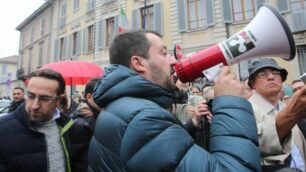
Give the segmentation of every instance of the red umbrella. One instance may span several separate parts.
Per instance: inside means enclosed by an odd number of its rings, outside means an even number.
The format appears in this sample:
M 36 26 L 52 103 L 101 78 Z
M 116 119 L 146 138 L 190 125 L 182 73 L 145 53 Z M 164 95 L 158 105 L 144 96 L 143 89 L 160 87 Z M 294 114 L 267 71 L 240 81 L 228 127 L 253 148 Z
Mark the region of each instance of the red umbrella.
M 95 77 L 100 77 L 102 76 L 104 72 L 98 65 L 91 63 L 90 63 L 83 61 L 57 61 L 59 62 L 55 62 L 44 65 L 41 69 L 46 69 L 48 68 L 58 72 L 61 73 L 65 80 L 67 86 L 68 85 L 82 85 L 86 84 L 89 80 Z

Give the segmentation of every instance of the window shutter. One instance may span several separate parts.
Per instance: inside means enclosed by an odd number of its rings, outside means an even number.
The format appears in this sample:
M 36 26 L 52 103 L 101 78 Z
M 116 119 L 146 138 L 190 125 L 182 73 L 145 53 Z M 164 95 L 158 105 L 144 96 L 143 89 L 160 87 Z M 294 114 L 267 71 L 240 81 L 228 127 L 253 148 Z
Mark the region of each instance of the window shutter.
M 69 36 L 65 36 L 67 37 L 64 37 L 64 58 L 67 59 L 69 58 L 69 45 L 70 41 L 69 40 Z
M 298 12 L 293 12 L 292 15 L 292 31 L 302 31 L 304 30 L 305 32 L 306 28 L 306 11 L 300 11 Z
M 223 21 L 226 23 L 231 23 L 233 22 L 232 9 L 232 5 L 230 0 L 222 0 L 223 16 Z
M 103 20 L 100 20 L 98 23 L 98 48 L 104 48 L 104 40 L 103 25 Z
M 88 28 L 87 26 L 84 30 L 83 28 L 83 54 L 88 52 Z
M 289 4 L 288 0 L 277 0 L 277 7 L 279 12 L 282 13 L 289 12 Z
M 134 10 L 133 9 L 132 16 L 132 20 L 133 18 L 132 22 L 132 26 L 133 30 L 135 30 L 139 29 L 140 14 L 140 10 L 138 9 Z
M 161 3 L 158 3 L 154 4 L 154 30 L 159 33 L 162 34 L 163 34 L 163 26 L 162 11 L 162 5 Z
M 71 59 L 72 59 L 72 53 L 73 47 L 72 49 L 73 43 L 73 35 L 72 34 L 70 35 L 68 41 L 69 39 L 68 46 L 68 57 L 66 58 Z
M 211 26 L 215 24 L 214 8 L 214 1 L 212 0 L 207 0 L 205 1 L 206 5 L 205 3 L 206 8 L 207 24 L 207 26 Z
M 118 33 L 119 23 L 119 15 L 118 15 L 114 17 L 114 33 L 113 31 L 114 35 L 113 34 L 114 38 Z
M 82 32 L 83 31 L 79 31 L 77 32 L 77 36 L 76 51 L 76 55 L 80 55 L 81 49 L 81 42 L 82 38 L 81 40 Z
M 179 32 L 183 32 L 186 31 L 187 27 L 186 26 L 186 20 L 187 22 L 186 15 L 187 17 L 186 12 L 186 6 L 187 8 L 186 0 L 177 0 L 177 6 L 178 22 L 178 30 Z
M 55 40 L 54 53 L 54 60 L 55 62 L 59 60 L 59 50 L 60 46 L 59 48 L 60 44 L 59 46 L 59 40 L 57 39 Z

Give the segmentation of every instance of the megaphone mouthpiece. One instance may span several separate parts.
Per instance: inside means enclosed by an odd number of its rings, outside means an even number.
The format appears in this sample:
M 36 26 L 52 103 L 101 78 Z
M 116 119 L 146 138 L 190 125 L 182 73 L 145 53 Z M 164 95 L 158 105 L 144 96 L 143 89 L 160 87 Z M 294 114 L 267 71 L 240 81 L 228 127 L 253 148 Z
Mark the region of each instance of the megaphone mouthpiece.
M 195 80 L 197 78 L 202 75 L 203 70 L 201 69 L 207 69 L 216 65 L 220 63 L 227 65 L 227 61 L 223 58 L 223 54 L 221 50 L 220 49 L 218 44 L 215 45 L 205 50 L 203 50 L 187 58 L 180 61 L 175 65 L 175 69 L 178 77 L 181 81 L 182 82 L 187 82 Z

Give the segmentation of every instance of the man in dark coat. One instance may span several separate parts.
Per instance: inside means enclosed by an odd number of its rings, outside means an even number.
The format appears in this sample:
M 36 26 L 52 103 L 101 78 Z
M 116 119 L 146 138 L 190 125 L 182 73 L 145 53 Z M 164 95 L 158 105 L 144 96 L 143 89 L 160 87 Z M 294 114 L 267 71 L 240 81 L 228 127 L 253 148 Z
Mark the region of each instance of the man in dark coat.
M 67 117 L 63 116 L 57 108 L 60 102 L 60 99 L 65 96 L 65 81 L 61 74 L 51 70 L 45 69 L 34 72 L 30 74 L 29 80 L 26 92 L 26 103 L 18 107 L 15 111 L 4 116 L 0 117 L 0 171 L 15 172 L 30 172 L 39 171 L 66 172 L 74 171 L 74 163 L 70 158 L 79 151 L 77 151 L 78 146 L 70 142 L 70 138 L 73 133 L 72 132 L 73 121 Z
M 242 98 L 244 88 L 227 66 L 221 69 L 215 89 L 215 98 L 212 111 L 214 115 L 211 126 L 209 153 L 195 144 L 193 139 L 187 132 L 182 124 L 169 110 L 173 103 L 175 85 L 173 79 L 174 71 L 172 67 L 178 62 L 170 55 L 160 35 L 154 32 L 138 31 L 133 31 L 120 34 L 114 39 L 110 47 L 110 61 L 111 65 L 106 68 L 104 76 L 97 85 L 94 94 L 94 99 L 99 106 L 104 107 L 103 111 L 99 114 L 89 149 L 89 171 L 96 172 L 102 171 L 106 172 L 115 171 L 144 171 L 148 172 L 171 171 L 184 171 L 188 172 L 209 171 L 233 171 L 237 172 L 260 171 L 260 158 L 258 146 L 256 125 L 251 106 L 247 100 Z
M 24 96 L 24 89 L 20 87 L 15 87 L 13 90 L 13 102 L 12 100 L 11 104 L 9 108 L 9 112 L 11 112 L 17 109 L 19 106 L 20 105 L 25 101 Z

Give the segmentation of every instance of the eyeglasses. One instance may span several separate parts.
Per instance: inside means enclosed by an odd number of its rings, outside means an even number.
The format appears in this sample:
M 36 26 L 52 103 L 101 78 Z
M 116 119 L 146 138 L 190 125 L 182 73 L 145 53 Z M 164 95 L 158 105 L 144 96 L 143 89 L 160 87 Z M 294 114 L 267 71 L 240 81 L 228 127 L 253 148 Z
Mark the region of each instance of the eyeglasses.
M 25 92 L 25 95 L 26 99 L 33 101 L 37 98 L 39 102 L 47 103 L 47 102 L 55 100 L 59 98 L 59 96 L 54 97 L 46 96 L 37 96 L 34 94 L 29 92 Z
M 257 76 L 261 78 L 267 78 L 271 73 L 273 77 L 279 77 L 281 73 L 280 71 L 274 70 L 272 71 L 262 71 L 257 73 Z

